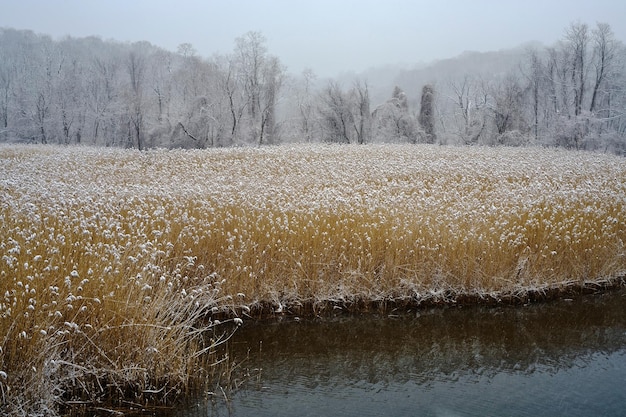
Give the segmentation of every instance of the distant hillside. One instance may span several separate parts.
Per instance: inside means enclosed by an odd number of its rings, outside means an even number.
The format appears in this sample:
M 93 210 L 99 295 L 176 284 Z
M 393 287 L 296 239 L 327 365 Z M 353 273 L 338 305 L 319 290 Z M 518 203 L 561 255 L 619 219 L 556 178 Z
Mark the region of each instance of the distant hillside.
M 528 56 L 528 51 L 533 48 L 540 51 L 543 47 L 540 43 L 532 42 L 514 48 L 497 51 L 483 52 L 467 51 L 456 57 L 437 61 L 425 67 L 402 72 L 395 77 L 394 82 L 406 91 L 409 96 L 419 96 L 422 86 L 427 83 L 437 84 L 451 80 L 457 80 L 465 76 L 485 77 L 489 79 L 497 79 L 502 78 L 512 71 L 518 70 L 520 65 Z
M 468 76 L 490 79 L 498 79 L 502 78 L 512 71 L 518 70 L 520 65 L 528 56 L 528 51 L 532 49 L 543 50 L 544 46 L 538 42 L 529 42 L 513 48 L 486 52 L 467 51 L 457 56 L 428 63 L 421 63 L 398 65 L 389 65 L 373 68 L 358 74 L 352 73 L 344 74 L 338 78 L 345 86 L 355 79 L 366 80 L 370 89 L 372 102 L 375 106 L 389 99 L 394 87 L 398 86 L 406 92 L 412 106 L 418 105 L 421 90 L 423 86 L 428 83 L 436 85 Z

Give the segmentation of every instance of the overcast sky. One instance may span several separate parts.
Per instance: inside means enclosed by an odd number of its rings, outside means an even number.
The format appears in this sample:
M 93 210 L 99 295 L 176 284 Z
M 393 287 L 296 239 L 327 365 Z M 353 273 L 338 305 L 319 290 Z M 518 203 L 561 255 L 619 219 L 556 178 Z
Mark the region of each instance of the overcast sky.
M 514 47 L 535 39 L 549 45 L 562 37 L 565 29 L 571 22 L 580 21 L 593 26 L 597 22 L 609 22 L 619 40 L 626 41 L 626 0 L 335 0 L 0 0 L 0 27 L 28 29 L 57 39 L 66 35 L 80 37 L 92 35 L 120 41 L 147 41 L 173 51 L 183 42 L 191 43 L 201 56 L 232 52 L 235 38 L 249 31 L 259 31 L 265 35 L 269 52 L 278 56 L 289 72 L 298 73 L 308 67 L 321 76 L 334 76 L 343 71 L 361 71 L 370 67 L 388 64 L 425 62 L 452 57 L 466 50 L 487 51 Z

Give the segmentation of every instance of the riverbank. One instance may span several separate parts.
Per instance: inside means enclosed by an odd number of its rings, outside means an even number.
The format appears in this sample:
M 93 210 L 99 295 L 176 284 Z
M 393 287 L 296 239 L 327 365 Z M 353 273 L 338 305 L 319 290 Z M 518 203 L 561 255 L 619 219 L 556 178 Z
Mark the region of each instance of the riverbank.
M 621 274 L 609 279 L 601 279 L 593 281 L 577 282 L 565 282 L 543 286 L 538 288 L 520 288 L 514 291 L 509 291 L 489 293 L 473 292 L 456 292 L 452 290 L 431 293 L 420 298 L 413 296 L 395 297 L 391 296 L 380 299 L 359 299 L 347 297 L 342 299 L 318 300 L 297 300 L 283 302 L 279 311 L 270 303 L 259 303 L 252 308 L 246 307 L 226 312 L 222 317 L 245 316 L 255 319 L 267 319 L 289 317 L 297 319 L 314 317 L 323 318 L 346 314 L 392 314 L 441 307 L 483 306 L 487 307 L 506 306 L 526 306 L 532 304 L 549 302 L 576 297 L 598 294 L 609 293 L 621 290 L 626 287 L 626 275 Z
M 221 321 L 280 314 L 313 315 L 329 309 L 365 310 L 450 303 L 522 303 L 577 291 L 622 285 L 626 268 L 626 163 L 619 157 L 550 149 L 458 148 L 417 145 L 331 146 L 327 145 L 192 151 L 156 151 L 34 146 L 4 146 L 0 148 L 0 242 L 1 343 L 0 382 L 3 408 L 19 415 L 50 412 L 66 401 L 98 402 L 132 398 L 139 402 L 170 401 L 196 386 L 219 377 L 217 346 L 231 334 L 221 328 Z

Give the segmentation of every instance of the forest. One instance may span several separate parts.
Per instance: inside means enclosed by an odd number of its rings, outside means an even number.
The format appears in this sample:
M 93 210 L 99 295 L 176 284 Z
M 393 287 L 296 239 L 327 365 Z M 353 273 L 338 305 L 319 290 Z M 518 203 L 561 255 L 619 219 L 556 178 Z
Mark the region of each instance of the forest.
M 358 75 L 349 80 L 320 79 L 311 71 L 291 75 L 277 56 L 271 55 L 262 32 L 249 32 L 236 39 L 231 54 L 199 57 L 191 43 L 181 44 L 174 53 L 145 42 L 125 43 L 93 37 L 55 39 L 29 31 L 0 28 L 0 143 L 74 144 L 143 149 L 156 148 L 201 148 L 261 145 L 298 142 L 375 143 L 430 143 L 457 145 L 551 146 L 626 154 L 626 49 L 608 24 L 598 23 L 594 26 L 577 22 L 564 29 L 562 38 L 549 47 L 530 46 L 507 62 L 506 70 L 490 68 L 487 61 L 482 71 L 463 71 L 433 76 L 417 86 L 417 79 L 407 70 L 382 97 L 378 86 Z M 503 51 L 499 59 L 507 59 Z

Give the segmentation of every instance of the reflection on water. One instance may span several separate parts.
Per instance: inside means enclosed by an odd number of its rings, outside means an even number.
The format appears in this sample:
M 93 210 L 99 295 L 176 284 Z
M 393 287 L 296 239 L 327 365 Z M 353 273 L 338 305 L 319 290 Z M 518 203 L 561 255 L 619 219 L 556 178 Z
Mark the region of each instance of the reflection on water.
M 306 321 L 245 323 L 231 345 L 231 358 L 242 362 L 235 373 L 241 386 L 232 396 L 230 403 L 198 399 L 184 410 L 177 410 L 175 415 L 194 416 L 390 415 L 423 416 L 488 415 L 536 416 L 575 415 L 624 415 L 626 408 L 626 291 L 605 295 L 524 307 L 434 309 L 405 314 L 400 317 L 344 317 Z

